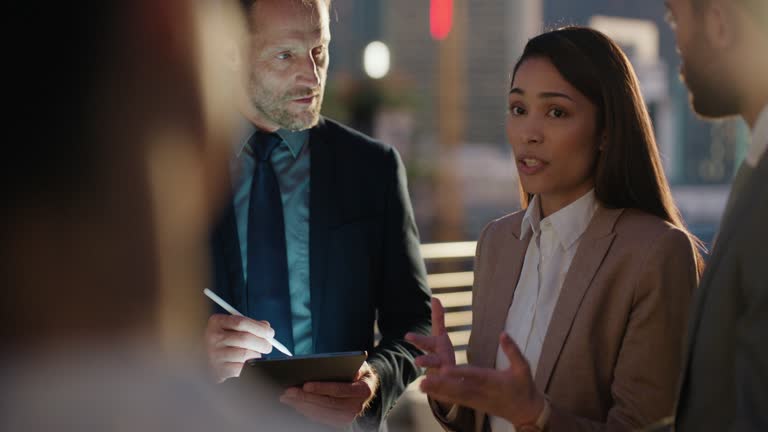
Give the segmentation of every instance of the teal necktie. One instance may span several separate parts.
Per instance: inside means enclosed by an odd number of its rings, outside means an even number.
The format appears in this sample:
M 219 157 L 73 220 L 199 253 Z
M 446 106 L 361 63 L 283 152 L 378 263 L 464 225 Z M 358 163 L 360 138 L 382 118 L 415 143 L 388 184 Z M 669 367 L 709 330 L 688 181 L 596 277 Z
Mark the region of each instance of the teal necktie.
M 252 181 L 248 215 L 247 242 L 247 292 L 248 316 L 258 320 L 267 320 L 275 331 L 275 338 L 286 346 L 290 352 L 294 350 L 285 233 L 282 201 L 278 181 L 270 159 L 271 154 L 283 141 L 277 134 L 257 131 L 248 142 L 255 161 L 255 169 Z M 266 357 L 283 357 L 276 349 Z

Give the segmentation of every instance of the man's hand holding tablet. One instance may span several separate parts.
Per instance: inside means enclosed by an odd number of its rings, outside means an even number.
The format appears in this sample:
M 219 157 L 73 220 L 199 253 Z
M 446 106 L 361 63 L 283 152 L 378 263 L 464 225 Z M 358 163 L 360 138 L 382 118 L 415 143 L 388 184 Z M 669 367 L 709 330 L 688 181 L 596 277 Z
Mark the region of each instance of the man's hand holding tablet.
M 375 371 L 367 362 L 364 361 L 351 382 L 306 382 L 300 387 L 290 387 L 283 393 L 280 400 L 311 420 L 334 427 L 343 427 L 347 426 L 368 407 L 375 394 L 379 384 L 379 378 Z

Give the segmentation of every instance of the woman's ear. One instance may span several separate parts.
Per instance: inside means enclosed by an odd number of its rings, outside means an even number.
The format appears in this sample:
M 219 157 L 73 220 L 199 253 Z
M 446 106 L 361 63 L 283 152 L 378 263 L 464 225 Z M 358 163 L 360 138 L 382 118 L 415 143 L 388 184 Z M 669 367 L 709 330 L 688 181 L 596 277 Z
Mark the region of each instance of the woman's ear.
M 607 145 L 607 134 L 603 133 L 598 143 L 598 151 L 601 152 L 605 150 Z

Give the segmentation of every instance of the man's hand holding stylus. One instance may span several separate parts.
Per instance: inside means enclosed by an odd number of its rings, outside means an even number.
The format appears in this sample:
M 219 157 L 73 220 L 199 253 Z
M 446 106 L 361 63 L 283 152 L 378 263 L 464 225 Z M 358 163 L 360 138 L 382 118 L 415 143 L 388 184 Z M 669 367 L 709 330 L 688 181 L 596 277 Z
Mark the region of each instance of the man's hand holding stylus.
M 264 354 L 272 352 L 272 346 L 266 338 L 274 337 L 274 331 L 266 321 L 257 321 L 246 317 L 221 314 L 214 314 L 209 318 L 205 334 L 205 342 L 208 359 L 217 382 L 221 382 L 229 378 L 238 377 L 241 371 L 245 361 L 255 358 L 259 358 Z

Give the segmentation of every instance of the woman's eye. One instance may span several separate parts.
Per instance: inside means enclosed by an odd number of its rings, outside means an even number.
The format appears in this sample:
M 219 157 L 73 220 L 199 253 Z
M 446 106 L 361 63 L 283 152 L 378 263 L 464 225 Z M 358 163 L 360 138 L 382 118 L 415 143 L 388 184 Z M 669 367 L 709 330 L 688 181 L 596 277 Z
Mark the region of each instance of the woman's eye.
M 525 110 L 522 107 L 518 106 L 514 106 L 510 107 L 509 111 L 512 115 L 517 116 L 523 115 L 525 114 Z
M 555 108 L 552 108 L 548 113 L 549 116 L 555 118 L 561 118 L 565 116 L 566 114 L 563 110 Z

